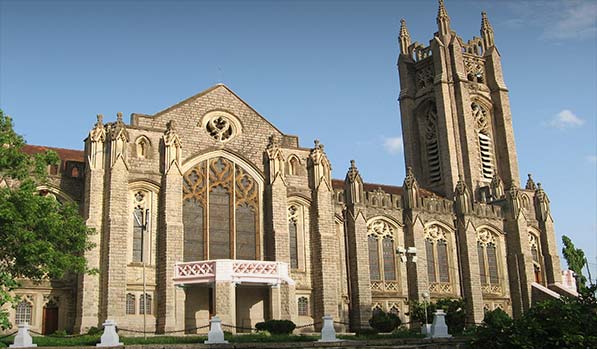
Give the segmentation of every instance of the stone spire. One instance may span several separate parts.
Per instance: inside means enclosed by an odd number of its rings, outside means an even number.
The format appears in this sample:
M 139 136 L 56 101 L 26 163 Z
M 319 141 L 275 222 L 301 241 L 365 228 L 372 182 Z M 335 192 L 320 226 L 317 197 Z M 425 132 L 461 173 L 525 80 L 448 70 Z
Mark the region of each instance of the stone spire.
M 445 7 L 444 2 L 443 0 L 439 0 L 439 6 L 438 10 L 437 21 L 439 32 L 442 35 L 446 35 L 450 33 L 450 18 Z
M 537 188 L 537 187 L 533 179 L 531 174 L 528 174 L 528 179 L 526 183 L 525 189 L 528 190 L 536 190 Z
M 363 182 L 358 170 L 356 166 L 355 160 L 351 160 L 349 169 L 345 178 L 345 202 L 348 204 L 357 204 L 362 202 L 363 190 Z
M 406 176 L 403 183 L 404 194 L 403 196 L 404 204 L 404 208 L 414 208 L 418 206 L 419 200 L 419 188 L 418 183 L 413 172 L 412 167 L 408 166 L 406 172 Z
M 127 145 L 129 141 L 129 134 L 123 121 L 123 117 L 121 112 L 118 112 L 116 122 L 112 123 L 109 129 L 109 136 L 111 143 L 111 153 L 110 155 L 111 163 L 113 166 L 118 158 L 126 159 L 127 151 Z
M 538 220 L 542 221 L 546 220 L 549 214 L 550 210 L 550 202 L 545 192 L 542 188 L 541 183 L 537 183 L 535 194 L 536 206 L 537 216 Z
M 408 54 L 408 48 L 411 44 L 411 40 L 406 23 L 406 19 L 401 19 L 400 23 L 401 23 L 400 29 L 399 38 L 401 53 L 404 54 Z
M 494 46 L 494 32 L 492 27 L 488 20 L 486 11 L 481 12 L 482 18 L 480 33 L 483 39 L 485 47 L 485 49 Z

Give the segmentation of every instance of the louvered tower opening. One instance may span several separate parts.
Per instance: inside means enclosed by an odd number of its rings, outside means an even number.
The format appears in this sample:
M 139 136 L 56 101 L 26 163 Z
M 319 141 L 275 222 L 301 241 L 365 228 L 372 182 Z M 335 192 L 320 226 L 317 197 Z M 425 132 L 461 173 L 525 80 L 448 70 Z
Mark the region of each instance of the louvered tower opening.
M 426 130 L 425 135 L 427 164 L 428 162 L 429 180 L 430 184 L 435 184 L 441 182 L 442 177 L 441 170 L 441 164 L 440 149 L 437 134 L 437 113 L 434 105 L 428 109 L 426 120 Z
M 481 162 L 481 175 L 484 180 L 491 181 L 494 175 L 493 161 L 492 150 L 492 143 L 490 137 L 480 132 L 478 134 L 479 146 Z

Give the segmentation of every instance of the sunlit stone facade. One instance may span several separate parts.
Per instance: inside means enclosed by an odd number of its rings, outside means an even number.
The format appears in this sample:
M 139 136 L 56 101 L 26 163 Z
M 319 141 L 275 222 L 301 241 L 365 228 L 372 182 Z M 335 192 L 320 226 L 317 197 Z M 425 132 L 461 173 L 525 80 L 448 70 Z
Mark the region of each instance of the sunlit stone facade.
M 365 326 L 375 308 L 396 313 L 406 321 L 409 301 L 420 300 L 426 292 L 432 298 L 465 297 L 469 321 L 480 322 L 485 310 L 499 307 L 516 316 L 528 308 L 534 298 L 551 294 L 547 288 L 560 292 L 560 270 L 548 197 L 531 178 L 521 188 L 509 103 L 491 27 L 483 14 L 481 36 L 465 42 L 450 29 L 450 20 L 442 4 L 437 18 L 439 30 L 427 46 L 412 42 L 404 21 L 399 36 L 400 105 L 407 172 L 401 187 L 365 183 L 353 161 L 344 180 L 332 179 L 330 162 L 319 140 L 310 147 L 299 146 L 299 138 L 283 133 L 224 85 L 217 85 L 153 115 L 132 114 L 128 125 L 119 113 L 115 121 L 106 123 L 101 115 L 85 140 L 84 151 L 56 149 L 63 161 L 59 169 L 51 169 L 51 184 L 41 189 L 42 194 L 77 203 L 88 225 L 98 232 L 90 238 L 97 246 L 86 254 L 89 264 L 101 273 L 41 284 L 26 282 L 19 291 L 24 301 L 10 315 L 30 322 L 34 330 L 49 332 L 58 328 L 82 332 L 111 318 L 123 329 L 146 330 L 157 333 L 187 329 L 188 333 L 207 332 L 202 328 L 216 313 L 226 325 L 248 328 L 265 319 L 290 319 L 300 326 L 318 322 L 326 314 L 342 323 L 338 330 L 355 330 Z M 26 152 L 38 152 L 44 147 L 26 147 Z

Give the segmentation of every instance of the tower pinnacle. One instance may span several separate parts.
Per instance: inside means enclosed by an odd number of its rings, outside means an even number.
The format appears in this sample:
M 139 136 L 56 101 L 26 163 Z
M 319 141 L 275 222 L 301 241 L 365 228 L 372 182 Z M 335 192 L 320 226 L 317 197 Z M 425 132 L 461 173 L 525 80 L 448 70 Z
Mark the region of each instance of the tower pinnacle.
M 401 19 L 400 23 L 401 23 L 400 29 L 399 38 L 401 53 L 406 54 L 408 54 L 408 47 L 410 46 L 411 42 L 410 34 L 409 34 L 405 19 Z
M 481 28 L 480 32 L 482 39 L 483 37 L 484 44 L 486 49 L 490 47 L 494 46 L 494 32 L 492 27 L 487 17 L 487 13 L 484 11 L 480 14 L 482 15 Z
M 439 30 L 439 33 L 443 35 L 447 35 L 450 31 L 450 18 L 445 7 L 444 2 L 443 0 L 439 0 L 439 6 L 437 18 L 437 22 Z

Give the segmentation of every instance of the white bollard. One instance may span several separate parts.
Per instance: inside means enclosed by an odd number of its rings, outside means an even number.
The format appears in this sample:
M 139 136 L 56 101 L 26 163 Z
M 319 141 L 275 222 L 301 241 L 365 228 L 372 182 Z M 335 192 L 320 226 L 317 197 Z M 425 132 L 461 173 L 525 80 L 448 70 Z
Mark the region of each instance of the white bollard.
M 29 331 L 30 325 L 26 322 L 18 325 L 18 332 L 14 339 L 13 343 L 8 347 L 14 348 L 37 347 L 37 344 L 33 344 L 31 334 L 30 336 Z
M 224 344 L 229 342 L 224 339 L 224 334 L 221 325 L 221 321 L 218 316 L 214 316 L 210 321 L 210 330 L 208 333 L 208 340 L 204 341 L 204 344 Z
M 104 331 L 101 337 L 101 342 L 95 345 L 98 347 L 110 347 L 121 346 L 124 344 L 119 341 L 119 336 L 116 331 L 116 322 L 113 320 L 107 320 L 103 323 Z
M 431 329 L 431 338 L 448 338 L 452 337 L 448 332 L 448 328 L 445 321 L 445 315 L 446 315 L 442 309 L 438 309 L 434 314 L 434 318 L 433 323 Z
M 320 342 L 335 342 L 340 340 L 336 338 L 336 333 L 333 324 L 333 317 L 329 315 L 325 315 L 327 316 L 323 316 L 323 326 L 321 332 L 321 339 L 317 340 Z
M 423 324 L 423 326 L 421 328 L 421 334 L 424 334 L 428 339 L 431 335 L 431 324 Z

